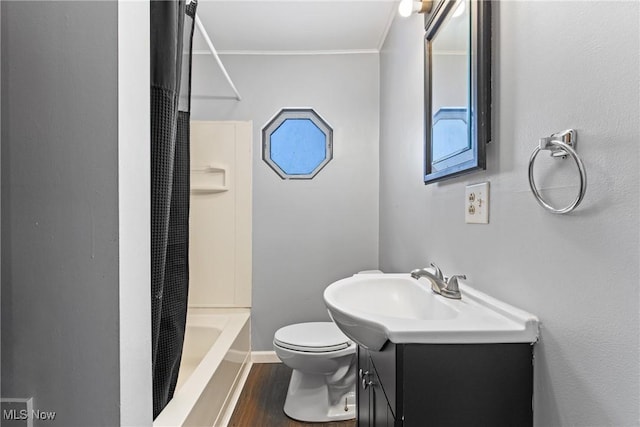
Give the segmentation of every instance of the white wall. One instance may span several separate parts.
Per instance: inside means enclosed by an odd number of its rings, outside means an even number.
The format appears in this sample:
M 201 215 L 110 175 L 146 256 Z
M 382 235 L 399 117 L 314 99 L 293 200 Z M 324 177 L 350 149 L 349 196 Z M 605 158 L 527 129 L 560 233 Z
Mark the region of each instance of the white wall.
M 225 169 L 224 173 L 210 173 L 192 172 L 190 176 L 191 189 L 189 213 L 189 281 L 188 310 L 195 308 L 208 308 L 251 307 L 252 257 L 252 191 L 252 127 L 250 122 L 226 121 L 222 122 L 208 121 L 191 121 L 190 132 L 190 154 L 192 171 L 212 166 Z M 202 190 L 225 187 L 225 191 L 215 193 Z
M 466 273 L 470 285 L 538 315 L 542 322 L 542 338 L 535 350 L 535 425 L 540 426 L 638 426 L 639 414 L 639 182 L 639 3 L 633 2 L 494 2 L 493 141 L 488 148 L 487 171 L 428 186 L 423 186 L 422 69 L 423 17 L 395 21 L 381 54 L 380 211 L 380 267 L 386 271 L 407 271 L 435 260 L 447 274 Z M 562 216 L 549 214 L 536 204 L 527 183 L 527 162 L 538 138 L 571 127 L 579 131 L 578 151 L 586 165 L 589 182 L 586 198 L 575 213 Z M 487 180 L 491 182 L 490 225 L 464 225 L 464 185 Z M 569 200 L 576 193 L 575 172 L 567 159 L 566 170 L 541 183 L 554 199 Z M 560 179 L 568 176 L 575 180 L 566 186 Z
M 242 101 L 207 99 L 206 96 L 229 95 L 230 91 L 220 77 L 220 72 L 211 56 L 198 55 L 194 57 L 192 119 L 197 120 L 253 120 L 253 251 L 252 350 L 271 350 L 274 331 L 284 325 L 302 321 L 329 320 L 322 298 L 323 289 L 332 282 L 361 270 L 376 267 L 378 258 L 378 125 L 379 103 L 379 63 L 377 54 L 351 54 L 353 55 L 251 56 L 224 55 L 222 59 L 242 96 Z M 282 180 L 261 158 L 261 128 L 283 107 L 313 107 L 334 129 L 334 158 L 313 180 Z
M 35 421 L 35 426 L 115 426 L 120 422 L 118 242 L 118 145 L 117 2 L 2 2 L 2 343 L 2 397 L 34 397 L 34 409 L 57 412 L 55 421 Z
M 139 72 L 150 67 L 150 23 L 149 2 L 141 1 L 118 0 L 118 35 L 118 185 L 119 289 L 120 426 L 149 426 L 152 421 L 151 325 L 150 285 L 151 281 L 150 235 L 151 231 L 150 184 L 150 74 Z

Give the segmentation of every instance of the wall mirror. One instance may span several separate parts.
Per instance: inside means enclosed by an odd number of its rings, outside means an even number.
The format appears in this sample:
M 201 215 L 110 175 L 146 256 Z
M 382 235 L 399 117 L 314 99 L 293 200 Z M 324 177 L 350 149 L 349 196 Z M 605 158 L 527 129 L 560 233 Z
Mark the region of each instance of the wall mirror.
M 440 0 L 434 2 L 431 12 L 425 15 L 425 185 L 470 172 L 486 168 L 485 145 L 491 140 L 491 2 L 480 0 Z

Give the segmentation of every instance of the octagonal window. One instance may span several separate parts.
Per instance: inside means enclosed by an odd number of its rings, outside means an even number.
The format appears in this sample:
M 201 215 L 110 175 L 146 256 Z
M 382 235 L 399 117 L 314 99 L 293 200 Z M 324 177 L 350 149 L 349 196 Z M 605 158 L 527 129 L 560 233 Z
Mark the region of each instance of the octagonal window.
M 332 158 L 332 128 L 312 109 L 282 109 L 263 129 L 263 159 L 282 179 L 312 179 Z

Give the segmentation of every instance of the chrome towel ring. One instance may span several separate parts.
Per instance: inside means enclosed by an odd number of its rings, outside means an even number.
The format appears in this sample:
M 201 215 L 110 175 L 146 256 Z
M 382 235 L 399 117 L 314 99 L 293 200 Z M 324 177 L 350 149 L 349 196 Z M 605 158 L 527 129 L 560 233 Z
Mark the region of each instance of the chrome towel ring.
M 534 150 L 529 160 L 528 177 L 530 187 L 538 203 L 549 211 L 555 214 L 564 214 L 573 211 L 582 201 L 585 195 L 587 186 L 587 178 L 585 168 L 582 161 L 575 150 L 577 139 L 577 131 L 570 129 L 565 131 L 554 134 L 549 137 L 541 138 L 539 144 Z M 580 183 L 578 196 L 571 204 L 563 208 L 557 209 L 546 202 L 542 197 L 535 184 L 533 174 L 533 167 L 536 157 L 541 150 L 549 150 L 552 157 L 559 157 L 563 159 L 570 155 L 578 167 L 580 175 Z

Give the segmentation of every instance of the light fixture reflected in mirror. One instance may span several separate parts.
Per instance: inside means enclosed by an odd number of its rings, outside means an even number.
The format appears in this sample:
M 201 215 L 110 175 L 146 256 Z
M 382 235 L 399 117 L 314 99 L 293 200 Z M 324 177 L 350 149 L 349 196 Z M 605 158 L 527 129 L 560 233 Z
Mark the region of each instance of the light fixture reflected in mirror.
M 462 15 L 465 11 L 465 1 L 460 1 L 454 12 L 452 16 L 454 18 L 456 18 Z
M 429 13 L 431 10 L 433 2 L 429 0 L 427 1 L 401 0 L 398 9 L 399 15 L 403 17 L 409 17 L 413 13 Z

